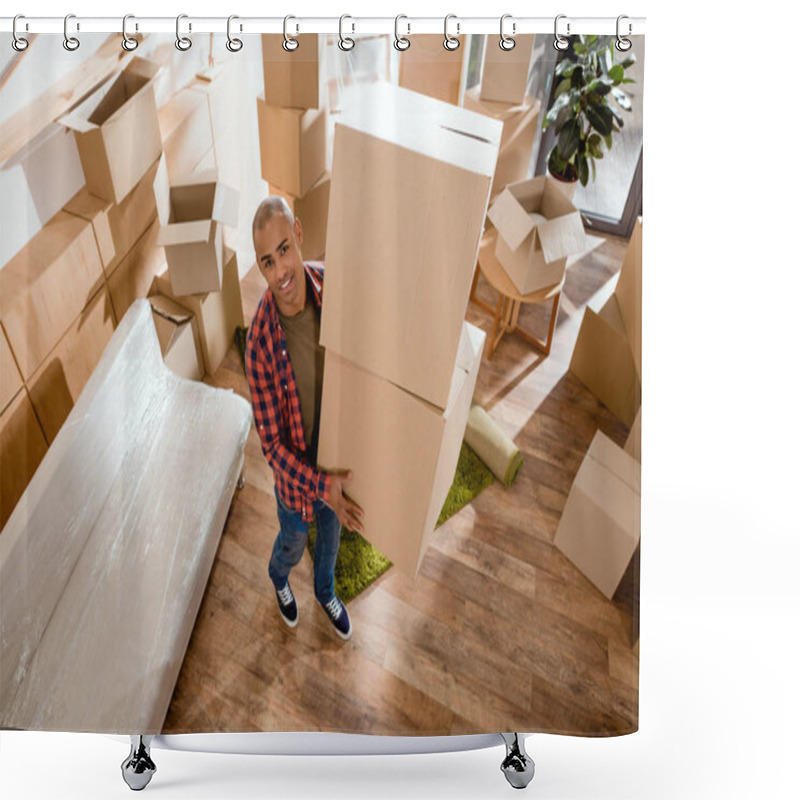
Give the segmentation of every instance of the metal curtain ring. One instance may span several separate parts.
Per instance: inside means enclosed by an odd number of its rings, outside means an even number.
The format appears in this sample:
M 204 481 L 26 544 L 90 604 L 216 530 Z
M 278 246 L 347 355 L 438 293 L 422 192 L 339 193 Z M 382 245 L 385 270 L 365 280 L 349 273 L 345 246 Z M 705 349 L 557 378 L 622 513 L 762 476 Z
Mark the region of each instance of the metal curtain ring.
M 343 36 L 343 24 L 345 19 L 352 19 L 351 15 L 345 14 L 340 17 L 339 22 L 339 38 L 338 45 L 341 50 L 345 51 L 349 51 L 354 48 L 355 42 L 352 38 Z M 352 31 L 355 32 L 355 26 L 353 22 L 352 27 Z
M 511 18 L 512 14 L 504 14 L 500 20 L 500 35 L 499 46 L 502 50 L 507 51 L 514 49 L 516 42 L 511 36 L 507 36 L 504 32 L 504 24 L 505 20 Z M 512 22 L 512 34 L 516 32 L 516 26 L 514 22 Z
M 75 19 L 75 14 L 67 14 L 64 19 L 64 36 L 63 47 L 70 52 L 77 50 L 80 45 L 80 41 L 75 37 L 68 36 L 68 22 L 71 18 Z M 79 30 L 79 24 L 76 24 L 76 30 Z
M 445 17 L 444 24 L 444 37 L 443 47 L 449 51 L 456 51 L 460 45 L 460 41 L 455 37 L 451 37 L 448 32 L 448 24 L 450 19 L 457 19 L 456 14 L 449 14 Z M 458 34 L 460 29 L 460 23 L 456 22 L 456 34 Z
M 180 35 L 180 25 L 181 19 L 189 18 L 187 14 L 179 14 L 176 19 L 176 38 L 175 45 L 177 49 L 183 52 L 188 51 L 192 45 L 192 40 L 188 37 Z M 191 32 L 191 23 L 189 23 L 189 29 Z
M 297 39 L 288 35 L 288 21 L 297 19 L 291 15 L 287 15 L 284 19 L 283 32 L 284 40 L 282 44 L 283 48 L 288 52 L 293 52 L 298 49 L 300 44 L 298 39 Z
M 134 15 L 128 14 L 123 17 L 122 28 L 122 33 L 123 39 L 122 44 L 122 48 L 128 52 L 133 51 L 138 47 L 139 42 L 136 38 L 128 36 L 127 31 L 127 21 L 130 19 L 134 19 Z
M 395 34 L 394 47 L 401 52 L 406 50 L 410 47 L 411 41 L 406 37 L 399 37 L 399 19 L 407 19 L 407 15 L 398 15 L 395 19 Z M 410 35 L 410 24 L 407 23 L 408 32 Z
M 620 24 L 622 20 L 628 20 L 629 18 L 625 15 L 621 15 L 617 18 L 616 31 L 616 39 L 615 46 L 618 51 L 625 52 L 631 49 L 632 43 L 630 39 L 622 37 L 620 33 Z M 632 27 L 629 21 L 628 24 L 628 35 L 632 34 Z
M 18 35 L 17 28 L 18 20 L 25 19 L 24 15 L 19 14 L 14 16 L 12 30 L 13 37 L 12 42 L 12 47 L 19 52 L 25 51 L 29 45 L 29 40 Z M 26 29 L 27 31 L 27 24 Z
M 234 19 L 239 19 L 239 17 L 235 15 L 228 16 L 227 25 L 227 37 L 226 48 L 231 52 L 237 52 L 241 50 L 243 46 L 242 40 L 238 38 L 232 38 L 231 33 L 231 24 Z M 240 30 L 241 32 L 241 25 Z
M 558 24 L 560 19 L 566 19 L 566 15 L 560 14 L 555 17 L 554 30 L 554 40 L 553 45 L 556 50 L 563 51 L 569 49 L 570 45 L 569 39 L 561 35 L 558 30 Z M 568 36 L 570 33 L 570 24 L 568 20 L 566 28 Z

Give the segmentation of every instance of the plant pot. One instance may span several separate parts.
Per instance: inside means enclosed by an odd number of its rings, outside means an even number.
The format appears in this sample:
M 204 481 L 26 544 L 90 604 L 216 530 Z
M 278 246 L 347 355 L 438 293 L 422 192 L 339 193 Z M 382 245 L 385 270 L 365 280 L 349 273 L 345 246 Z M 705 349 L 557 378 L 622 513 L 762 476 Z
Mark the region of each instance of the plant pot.
M 554 173 L 548 169 L 548 174 L 556 183 L 559 188 L 570 201 L 572 201 L 577 187 L 579 183 L 577 176 L 571 179 Z

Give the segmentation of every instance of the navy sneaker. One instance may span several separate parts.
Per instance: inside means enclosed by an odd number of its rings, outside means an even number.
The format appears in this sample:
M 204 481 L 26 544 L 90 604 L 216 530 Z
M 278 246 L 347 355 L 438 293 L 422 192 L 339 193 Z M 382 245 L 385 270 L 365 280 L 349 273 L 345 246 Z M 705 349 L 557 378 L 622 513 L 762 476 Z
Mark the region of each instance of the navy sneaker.
M 276 594 L 279 611 L 284 621 L 290 628 L 294 628 L 298 622 L 298 609 L 297 604 L 291 589 L 287 580 L 286 586 L 279 590 L 276 587 Z
M 322 606 L 325 612 L 333 625 L 336 632 L 342 639 L 346 640 L 350 638 L 352 631 L 350 620 L 346 609 L 337 596 L 335 596 Z

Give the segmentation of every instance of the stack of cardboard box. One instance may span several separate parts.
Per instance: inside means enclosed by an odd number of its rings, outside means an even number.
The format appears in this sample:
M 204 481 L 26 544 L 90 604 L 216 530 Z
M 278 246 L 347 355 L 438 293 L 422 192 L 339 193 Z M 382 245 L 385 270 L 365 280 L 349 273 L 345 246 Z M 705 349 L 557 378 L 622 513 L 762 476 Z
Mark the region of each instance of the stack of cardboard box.
M 330 191 L 330 174 L 328 170 L 328 116 L 324 100 L 325 81 L 321 69 L 324 36 L 316 34 L 303 34 L 298 37 L 299 47 L 291 53 L 283 49 L 281 37 L 262 35 L 264 94 L 257 99 L 261 168 L 263 179 L 267 181 L 271 192 L 283 196 L 303 225 L 304 235 L 302 252 L 307 261 L 324 259 Z
M 641 344 L 642 262 L 642 221 L 639 217 L 627 247 L 614 292 L 599 311 L 586 307 L 570 364 L 570 371 L 626 425 L 633 426 L 641 403 L 641 370 L 642 348 Z
M 353 470 L 348 492 L 365 511 L 365 536 L 410 577 L 416 573 L 453 479 L 486 335 L 464 321 L 501 133 L 500 123 L 406 89 L 377 84 L 360 89 L 335 125 L 325 284 L 320 340 L 326 349 L 318 461 L 321 468 Z

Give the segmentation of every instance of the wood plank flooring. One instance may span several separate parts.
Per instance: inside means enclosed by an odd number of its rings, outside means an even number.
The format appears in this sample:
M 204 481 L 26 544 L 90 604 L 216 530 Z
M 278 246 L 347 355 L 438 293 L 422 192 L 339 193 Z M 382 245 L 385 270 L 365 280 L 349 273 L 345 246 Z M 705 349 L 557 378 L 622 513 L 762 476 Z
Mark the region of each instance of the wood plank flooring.
M 597 428 L 622 445 L 628 431 L 567 369 L 586 302 L 598 307 L 610 293 L 624 254 L 625 240 L 592 235 L 590 251 L 570 262 L 551 354 L 544 359 L 519 337 L 506 334 L 490 361 L 482 360 L 475 397 L 524 452 L 524 467 L 512 489 L 495 482 L 439 529 L 414 583 L 393 568 L 348 605 L 355 629 L 349 642 L 340 641 L 313 597 L 311 561 L 306 554 L 291 578 L 301 615 L 297 629 L 288 630 L 279 617 L 266 565 L 278 529 L 271 471 L 262 455 L 254 428 L 246 445 L 246 486 L 235 496 L 163 732 L 328 730 L 396 735 L 461 734 L 508 730 L 614 734 L 634 731 L 638 724 L 638 654 L 632 647 L 639 561 L 632 564 L 612 602 L 607 600 L 552 544 L 569 489 Z M 238 354 L 234 346 L 210 382 L 250 397 Z M 265 285 L 254 267 L 241 282 L 246 320 L 251 318 Z M 521 324 L 536 334 L 546 332 L 549 306 L 522 308 Z M 489 332 L 491 317 L 471 304 L 466 318 Z M 478 293 L 493 305 L 494 292 L 481 278 Z

